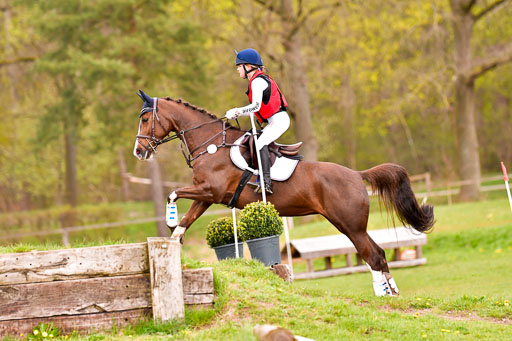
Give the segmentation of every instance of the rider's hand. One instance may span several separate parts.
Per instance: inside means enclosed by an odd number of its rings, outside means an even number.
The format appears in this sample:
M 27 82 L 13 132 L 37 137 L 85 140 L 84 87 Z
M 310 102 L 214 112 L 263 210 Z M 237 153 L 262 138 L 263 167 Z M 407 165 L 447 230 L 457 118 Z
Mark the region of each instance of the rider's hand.
M 234 119 L 238 117 L 239 113 L 238 108 L 234 108 L 227 111 L 225 117 L 228 119 Z

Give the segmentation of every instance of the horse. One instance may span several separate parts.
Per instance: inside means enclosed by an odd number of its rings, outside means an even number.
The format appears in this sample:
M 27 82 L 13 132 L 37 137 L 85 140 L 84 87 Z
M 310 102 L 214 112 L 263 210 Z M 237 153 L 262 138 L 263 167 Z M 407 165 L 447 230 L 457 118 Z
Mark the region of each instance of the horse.
M 274 183 L 274 193 L 268 197 L 281 216 L 302 216 L 320 214 L 351 240 L 360 255 L 368 265 L 372 273 L 375 295 L 398 296 L 398 289 L 389 271 L 384 250 L 371 239 L 367 232 L 370 201 L 364 180 L 371 186 L 373 193 L 377 193 L 386 208 L 394 210 L 399 220 L 420 232 L 428 232 L 434 225 L 433 205 L 418 204 L 411 187 L 407 171 L 400 165 L 389 163 L 381 164 L 367 170 L 358 171 L 330 162 L 315 162 L 301 160 L 289 180 Z M 246 131 L 229 124 L 225 118 L 219 118 L 205 110 L 183 101 L 170 98 L 152 98 L 139 90 L 138 94 L 144 102 L 139 118 L 139 126 L 133 153 L 140 160 L 146 160 L 154 156 L 159 145 L 179 138 L 186 162 L 193 171 L 193 185 L 174 190 L 167 201 L 175 201 L 181 198 L 192 199 L 193 203 L 173 232 L 172 237 L 182 241 L 186 231 L 213 203 L 227 205 L 234 193 L 243 172 L 230 161 L 229 148 Z M 261 200 L 261 195 L 246 187 L 242 192 L 236 205 L 240 209 L 249 203 Z M 217 146 L 212 154 L 206 149 L 211 143 Z

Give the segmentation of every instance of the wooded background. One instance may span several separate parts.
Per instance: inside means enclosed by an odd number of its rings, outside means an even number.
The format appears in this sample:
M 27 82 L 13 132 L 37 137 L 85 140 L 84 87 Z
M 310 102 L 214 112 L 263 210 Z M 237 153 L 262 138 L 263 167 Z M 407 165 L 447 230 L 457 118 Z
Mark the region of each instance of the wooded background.
M 176 142 L 160 146 L 157 163 L 139 162 L 132 155 L 141 103 L 135 92 L 140 88 L 152 96 L 180 98 L 222 116 L 227 109 L 246 105 L 246 81 L 240 79 L 234 65 L 234 51 L 252 47 L 260 51 L 269 73 L 276 79 L 288 100 L 293 121 L 292 126 L 280 142 L 304 141 L 303 153 L 309 160 L 332 161 L 360 171 L 386 161 L 404 165 L 411 174 L 429 172 L 437 179 L 475 180 L 462 188 L 460 199 L 469 200 L 479 198 L 478 181 L 482 172 L 499 172 L 499 161 L 512 164 L 512 0 L 429 0 L 350 1 L 254 0 L 237 1 L 215 0 L 0 0 L 0 212 L 44 207 L 125 200 L 120 172 L 123 166 L 133 175 L 146 176 L 149 169 L 159 169 L 163 180 L 190 182 L 190 174 Z M 248 120 L 241 123 L 249 129 Z

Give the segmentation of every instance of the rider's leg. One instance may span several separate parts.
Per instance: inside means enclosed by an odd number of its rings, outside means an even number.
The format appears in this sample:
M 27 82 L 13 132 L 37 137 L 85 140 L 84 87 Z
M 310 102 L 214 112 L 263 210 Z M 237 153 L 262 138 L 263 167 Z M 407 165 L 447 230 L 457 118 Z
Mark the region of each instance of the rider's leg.
M 271 177 L 270 174 L 270 156 L 269 152 L 268 145 L 264 145 L 260 151 L 262 170 L 265 187 L 266 192 L 270 194 L 273 194 Z
M 282 111 L 277 113 L 268 119 L 269 124 L 264 129 L 257 141 L 256 148 L 260 152 L 263 176 L 267 192 L 271 194 L 273 193 L 272 188 L 272 184 L 270 174 L 270 156 L 268 148 L 268 145 L 280 137 L 290 126 L 290 120 L 288 114 L 284 111 Z

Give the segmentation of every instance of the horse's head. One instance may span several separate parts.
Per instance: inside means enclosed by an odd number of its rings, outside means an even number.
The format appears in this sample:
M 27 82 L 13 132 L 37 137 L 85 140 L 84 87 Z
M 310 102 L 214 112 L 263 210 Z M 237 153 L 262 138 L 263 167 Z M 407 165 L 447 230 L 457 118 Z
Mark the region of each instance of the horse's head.
M 165 141 L 164 138 L 170 132 L 170 127 L 165 127 L 158 113 L 159 107 L 159 101 L 157 97 L 152 98 L 146 94 L 141 90 L 139 90 L 138 96 L 142 99 L 143 103 L 139 118 L 139 128 L 135 143 L 133 154 L 140 160 L 146 160 L 151 158 L 156 152 L 157 146 Z

